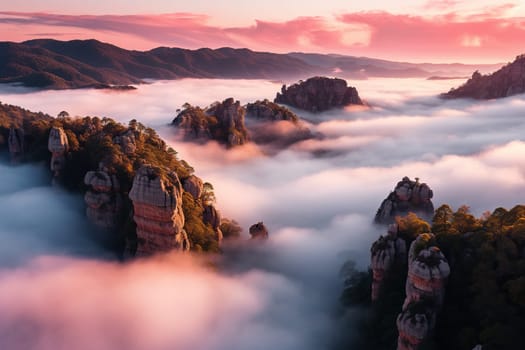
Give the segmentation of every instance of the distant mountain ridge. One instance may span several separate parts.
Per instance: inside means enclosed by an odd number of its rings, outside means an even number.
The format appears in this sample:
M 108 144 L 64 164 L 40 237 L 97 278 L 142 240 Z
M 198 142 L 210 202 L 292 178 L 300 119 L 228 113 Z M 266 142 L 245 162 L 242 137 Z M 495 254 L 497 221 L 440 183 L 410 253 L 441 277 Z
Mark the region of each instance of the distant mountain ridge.
M 516 59 L 490 75 L 482 75 L 479 71 L 475 71 L 467 82 L 457 88 L 452 89 L 448 92 L 440 95 L 445 98 L 462 98 L 485 99 L 491 99 L 502 98 L 519 94 L 525 93 L 525 53 L 516 57 Z
M 86 40 L 59 41 L 51 39 L 37 39 L 20 43 L 8 42 L 0 42 L 0 83 L 19 83 L 28 87 L 59 89 L 98 87 L 103 88 L 143 83 L 147 79 L 211 78 L 248 79 L 299 79 L 314 75 L 336 74 L 343 78 L 390 77 L 426 77 L 445 74 L 458 74 L 478 69 L 489 71 L 497 66 L 455 64 L 450 66 L 444 65 L 413 64 L 360 57 L 298 53 L 282 54 L 254 51 L 247 49 L 222 48 L 216 49 L 203 48 L 195 50 L 161 47 L 146 51 L 128 50 L 92 39 Z

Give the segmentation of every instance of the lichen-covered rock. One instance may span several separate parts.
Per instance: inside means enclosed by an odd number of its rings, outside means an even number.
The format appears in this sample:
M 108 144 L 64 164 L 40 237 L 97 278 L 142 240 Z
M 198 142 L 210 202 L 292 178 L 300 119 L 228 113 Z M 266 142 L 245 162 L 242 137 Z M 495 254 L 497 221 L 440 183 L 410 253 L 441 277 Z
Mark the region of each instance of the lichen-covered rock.
M 53 173 L 55 178 L 58 178 L 61 174 L 61 172 L 64 168 L 66 159 L 65 155 L 68 150 L 69 146 L 67 135 L 61 127 L 52 127 L 50 131 L 48 142 L 48 149 L 52 154 L 50 168 Z
M 220 228 L 221 222 L 221 215 L 219 211 L 212 205 L 206 205 L 204 206 L 203 217 L 203 221 L 205 224 L 209 224 L 213 229 L 216 234 L 216 238 L 219 243 L 223 240 L 223 236 L 222 232 Z
M 265 240 L 268 239 L 269 235 L 268 231 L 266 227 L 263 223 L 264 222 L 257 222 L 259 223 L 253 225 L 249 228 L 249 232 L 251 236 L 251 239 Z
M 431 219 L 434 213 L 434 207 L 432 202 L 433 192 L 426 183 L 420 183 L 417 177 L 414 182 L 407 177 L 398 182 L 395 188 L 381 204 L 376 214 L 375 219 L 375 223 L 389 223 L 393 222 L 396 216 L 404 216 L 409 212 L 413 212 L 425 219 Z
M 347 106 L 352 104 L 357 105 L 364 105 L 359 96 L 356 88 L 348 86 L 345 80 L 336 78 L 320 77 L 312 77 L 305 81 L 301 81 L 288 87 L 285 84 L 274 100 L 275 103 L 285 104 L 305 110 L 313 112 L 320 112 L 334 108 Z
M 462 98 L 485 99 L 493 99 L 506 97 L 518 94 L 525 93 L 525 55 L 518 55 L 515 60 L 497 71 L 489 75 L 481 75 L 478 71 L 474 72 L 471 78 L 464 84 L 456 89 L 452 89 L 447 93 L 440 95 L 445 98 Z
M 192 175 L 182 181 L 183 190 L 189 193 L 190 193 L 195 200 L 200 200 L 203 192 L 203 181 L 198 177 L 194 175 Z
M 8 148 L 12 162 L 17 162 L 22 156 L 24 152 L 24 129 L 20 128 L 11 127 L 9 131 L 8 140 Z
M 185 220 L 182 208 L 182 186 L 176 174 L 172 172 L 165 173 L 160 169 L 146 164 L 140 168 L 135 175 L 132 188 L 128 197 L 133 201 L 134 213 L 134 220 L 137 225 L 137 255 L 150 255 L 157 252 L 173 250 L 189 250 L 190 246 L 187 234 L 183 229 Z
M 86 214 L 89 220 L 97 226 L 104 229 L 111 230 L 117 228 L 119 216 L 122 208 L 122 198 L 119 192 L 120 186 L 118 181 L 115 175 L 110 175 L 106 170 L 99 170 L 97 171 L 90 171 L 85 174 L 84 183 L 90 188 L 85 192 L 84 200 L 87 206 L 86 210 Z
M 371 267 L 373 275 L 372 289 L 372 293 L 371 297 L 372 301 L 376 301 L 379 296 L 381 287 L 386 276 L 394 263 L 403 261 L 406 257 L 406 242 L 401 238 L 397 236 L 398 228 L 396 224 L 390 225 L 386 236 L 380 236 L 378 240 L 373 243 L 371 249 Z

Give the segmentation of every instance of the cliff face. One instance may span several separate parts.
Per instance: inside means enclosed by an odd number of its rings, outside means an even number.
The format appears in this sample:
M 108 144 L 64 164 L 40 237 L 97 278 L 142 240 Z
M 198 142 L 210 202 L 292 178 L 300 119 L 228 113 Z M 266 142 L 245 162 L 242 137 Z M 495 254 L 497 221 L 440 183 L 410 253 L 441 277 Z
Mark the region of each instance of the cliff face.
M 200 200 L 203 192 L 203 181 L 198 177 L 194 175 L 191 175 L 191 176 L 187 178 L 182 181 L 183 190 L 189 193 L 190 193 L 195 200 Z
M 52 127 L 50 131 L 48 142 L 48 149 L 52 154 L 50 166 L 51 171 L 53 172 L 54 178 L 59 178 L 63 169 L 65 165 L 66 160 L 65 156 L 67 151 L 69 147 L 68 140 L 63 128 L 59 127 Z
M 210 225 L 213 229 L 216 234 L 216 238 L 219 244 L 220 244 L 223 238 L 223 234 L 220 228 L 221 222 L 221 214 L 213 205 L 209 204 L 204 206 L 203 217 L 203 222 Z
M 190 244 L 186 233 L 183 228 L 185 220 L 182 208 L 182 187 L 175 172 L 163 175 L 159 168 L 147 165 L 140 168 L 136 173 L 129 196 L 133 203 L 134 211 L 134 220 L 137 226 L 137 248 L 136 255 L 149 255 L 160 251 L 179 250 L 189 250 Z
M 398 226 L 395 224 L 390 225 L 386 236 L 380 236 L 380 238 L 372 244 L 371 251 L 371 265 L 373 276 L 371 300 L 375 301 L 378 299 L 383 282 L 386 276 L 394 263 L 399 263 L 406 259 L 407 250 L 405 240 L 397 236 L 398 232 Z
M 430 219 L 433 215 L 434 211 L 434 207 L 431 199 L 433 196 L 433 192 L 426 183 L 419 183 L 419 179 L 417 177 L 415 181 L 411 181 L 408 177 L 404 177 L 400 182 L 398 182 L 393 192 L 392 191 L 381 204 L 376 214 L 375 219 L 375 223 L 388 223 L 393 222 L 394 218 L 399 215 L 401 216 L 405 215 L 409 212 L 413 212 L 426 219 Z
M 267 240 L 269 236 L 268 230 L 267 229 L 263 222 L 258 222 L 250 227 L 249 230 L 250 236 L 251 234 L 251 239 L 260 240 Z
M 440 95 L 445 98 L 461 98 L 490 99 L 501 98 L 523 93 L 525 93 L 525 55 L 521 55 L 516 57 L 515 61 L 507 65 L 490 75 L 481 75 L 478 71 L 474 72 L 471 78 L 464 84 L 456 89 L 452 89 L 447 93 Z
M 119 192 L 120 186 L 118 181 L 115 175 L 111 175 L 103 168 L 100 170 L 87 172 L 84 178 L 84 182 L 89 188 L 84 197 L 85 202 L 87 206 L 86 211 L 87 218 L 97 226 L 103 229 L 111 230 L 117 228 L 119 216 L 122 208 L 122 199 Z
M 342 107 L 353 104 L 358 105 L 364 105 L 359 96 L 356 88 L 347 86 L 347 82 L 343 79 L 322 77 L 312 77 L 305 81 L 300 82 L 290 86 L 282 85 L 281 93 L 277 93 L 274 102 L 288 105 L 312 112 L 321 112 L 333 108 Z
M 416 350 L 423 341 L 432 333 L 437 315 L 443 303 L 445 288 L 445 284 L 450 273 L 450 268 L 446 259 L 438 247 L 433 246 L 434 234 L 426 233 L 418 236 L 411 244 L 408 256 L 408 274 L 406 284 L 406 296 L 401 314 L 397 317 L 397 324 L 399 333 L 398 344 L 398 350 Z
M 19 128 L 11 127 L 9 131 L 8 140 L 8 148 L 10 155 L 11 161 L 16 163 L 20 160 L 24 153 L 24 136 L 25 134 L 23 129 Z

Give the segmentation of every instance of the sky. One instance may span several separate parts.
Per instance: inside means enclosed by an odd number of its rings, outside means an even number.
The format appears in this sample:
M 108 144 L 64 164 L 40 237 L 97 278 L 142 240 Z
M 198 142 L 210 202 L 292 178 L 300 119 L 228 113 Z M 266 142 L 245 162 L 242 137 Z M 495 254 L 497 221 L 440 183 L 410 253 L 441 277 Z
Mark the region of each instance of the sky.
M 289 52 L 294 51 L 347 54 L 417 62 L 448 62 L 491 63 L 512 61 L 514 57 L 524 51 L 522 46 L 525 35 L 525 4 L 519 1 L 480 0 L 475 2 L 463 0 L 445 0 L 439 1 L 423 0 L 389 1 L 371 0 L 364 2 L 337 0 L 313 1 L 289 0 L 270 0 L 259 2 L 233 0 L 215 1 L 191 1 L 153 0 L 142 2 L 121 0 L 111 1 L 48 1 L 29 0 L 2 4 L 0 15 L 0 30 L 3 40 L 22 41 L 37 38 L 54 38 L 64 40 L 93 38 L 131 49 L 147 50 L 159 46 L 181 47 L 193 49 L 204 47 L 247 47 L 258 51 Z

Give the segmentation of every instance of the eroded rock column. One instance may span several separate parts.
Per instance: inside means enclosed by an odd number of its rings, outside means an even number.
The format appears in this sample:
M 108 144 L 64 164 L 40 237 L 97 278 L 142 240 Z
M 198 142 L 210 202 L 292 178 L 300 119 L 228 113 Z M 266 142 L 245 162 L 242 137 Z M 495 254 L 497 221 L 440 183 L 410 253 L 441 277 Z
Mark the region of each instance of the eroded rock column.
M 386 276 L 394 263 L 398 262 L 399 263 L 406 259 L 406 242 L 397 236 L 398 232 L 398 227 L 395 223 L 388 227 L 388 232 L 386 236 L 380 236 L 378 240 L 373 243 L 371 249 L 371 265 L 373 276 L 371 300 L 375 301 L 378 299 L 383 282 Z
M 101 167 L 101 170 L 87 172 L 84 178 L 84 182 L 89 188 L 84 197 L 87 206 L 86 210 L 86 214 L 90 221 L 100 228 L 109 230 L 114 229 L 118 226 L 119 213 L 122 208 L 122 199 L 119 193 L 120 188 L 119 183 L 115 175 L 111 175 Z
M 434 235 L 429 232 L 418 236 L 411 244 L 408 255 L 408 273 L 406 285 L 406 297 L 403 306 L 403 310 L 396 320 L 399 333 L 398 344 L 398 350 L 416 350 L 423 341 L 432 334 L 435 324 L 436 317 L 443 303 L 446 282 L 450 272 L 449 264 L 439 248 L 433 245 Z
M 146 165 L 137 170 L 129 197 L 133 201 L 134 213 L 134 220 L 137 226 L 137 256 L 153 254 L 159 252 L 174 250 L 189 250 L 190 244 L 186 233 L 183 228 L 185 220 L 182 208 L 182 187 L 176 174 L 172 172 L 166 172 L 156 167 Z
M 65 165 L 66 160 L 65 156 L 67 151 L 69 147 L 68 141 L 65 131 L 60 127 L 52 127 L 50 131 L 48 142 L 48 148 L 52 155 L 50 164 L 50 168 L 53 173 L 54 178 L 57 179 L 60 177 Z

